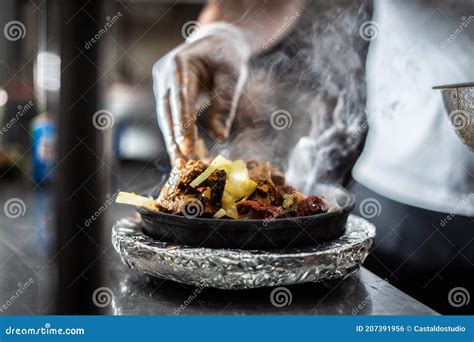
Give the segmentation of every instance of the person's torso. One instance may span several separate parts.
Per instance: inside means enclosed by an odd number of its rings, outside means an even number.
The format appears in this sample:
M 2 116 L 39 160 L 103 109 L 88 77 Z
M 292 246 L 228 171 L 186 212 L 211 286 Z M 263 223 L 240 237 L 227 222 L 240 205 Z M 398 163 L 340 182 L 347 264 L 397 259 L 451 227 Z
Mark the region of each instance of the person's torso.
M 445 112 L 439 90 L 433 90 L 432 86 L 474 81 L 474 1 L 376 1 L 374 21 L 378 27 L 379 34 L 371 43 L 367 65 L 367 76 L 368 96 L 367 111 L 370 130 L 364 151 L 353 172 L 354 178 L 366 186 L 385 196 L 404 203 L 437 211 L 452 212 L 470 216 L 474 215 L 474 154 L 469 152 L 456 135 Z

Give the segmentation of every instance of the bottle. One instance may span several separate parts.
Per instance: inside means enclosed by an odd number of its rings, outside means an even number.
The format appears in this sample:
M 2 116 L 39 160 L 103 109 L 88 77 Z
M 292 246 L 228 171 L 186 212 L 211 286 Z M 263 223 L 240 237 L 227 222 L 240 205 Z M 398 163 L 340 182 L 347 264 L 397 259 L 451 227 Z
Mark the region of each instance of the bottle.
M 47 183 L 52 179 L 53 175 L 55 160 L 56 127 L 55 123 L 47 112 L 45 112 L 38 115 L 33 119 L 31 124 L 32 142 L 32 173 L 34 181 L 38 183 Z

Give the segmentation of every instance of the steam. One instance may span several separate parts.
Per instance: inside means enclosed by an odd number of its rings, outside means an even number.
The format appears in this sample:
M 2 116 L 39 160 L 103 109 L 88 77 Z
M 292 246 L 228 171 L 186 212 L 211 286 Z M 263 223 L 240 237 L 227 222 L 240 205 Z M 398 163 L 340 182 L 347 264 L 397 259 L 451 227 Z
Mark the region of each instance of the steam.
M 288 182 L 303 192 L 311 194 L 320 183 L 341 184 L 355 161 L 363 144 L 367 127 L 364 108 L 366 96 L 364 76 L 368 42 L 359 35 L 361 25 L 371 19 L 371 8 L 366 1 L 312 1 L 308 5 L 294 31 L 278 46 L 252 61 L 248 79 L 237 112 L 233 135 L 227 145 L 216 145 L 211 153 L 221 152 L 232 158 L 267 160 L 285 170 Z M 291 126 L 276 130 L 272 122 L 272 116 L 277 110 L 291 114 Z

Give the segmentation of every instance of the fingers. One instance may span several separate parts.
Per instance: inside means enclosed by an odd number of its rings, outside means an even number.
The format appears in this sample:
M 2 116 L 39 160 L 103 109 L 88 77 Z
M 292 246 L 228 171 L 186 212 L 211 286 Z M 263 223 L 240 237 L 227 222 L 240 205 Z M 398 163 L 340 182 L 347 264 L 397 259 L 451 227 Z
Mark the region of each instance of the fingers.
M 233 121 L 235 117 L 238 102 L 241 96 L 243 87 L 247 78 L 247 67 L 243 66 L 237 73 L 233 72 L 218 72 L 214 78 L 214 87 L 212 93 L 211 105 L 208 112 L 208 129 L 212 137 L 218 141 L 222 141 L 228 138 Z
M 154 91 L 156 102 L 157 119 L 162 132 L 166 148 L 172 164 L 174 165 L 176 160 L 183 157 L 175 141 L 173 126 L 173 121 L 171 116 L 170 97 L 170 90 L 167 86 L 167 74 L 165 70 L 165 64 L 163 60 L 159 60 L 153 68 Z
M 173 129 L 175 141 L 181 152 L 184 156 L 190 159 L 195 159 L 199 157 L 196 148 L 196 141 L 198 140 L 197 117 L 194 107 L 199 90 L 200 82 L 199 70 L 184 56 L 175 56 L 175 67 L 173 71 L 173 76 L 170 83 L 171 93 L 171 111 L 173 123 Z
M 220 141 L 228 137 L 236 112 L 237 107 L 247 76 L 247 65 L 245 61 L 228 58 L 224 55 L 216 59 L 209 55 L 213 41 L 209 40 L 208 42 L 198 41 L 180 47 L 155 64 L 153 69 L 154 89 L 157 102 L 158 121 L 164 136 L 167 150 L 173 164 L 176 158 L 197 159 L 205 159 L 206 151 L 203 141 L 198 137 L 198 118 L 207 111 L 208 129 L 213 138 Z M 201 92 L 208 92 L 211 96 L 210 106 L 196 107 L 198 97 Z
M 205 152 L 204 145 L 198 140 L 197 117 L 194 106 L 200 86 L 200 70 L 187 61 L 186 56 L 176 55 L 168 55 L 154 65 L 153 69 L 154 89 L 157 105 L 157 109 L 158 121 L 165 140 L 167 151 L 173 165 L 177 158 L 194 159 L 199 159 L 204 158 Z

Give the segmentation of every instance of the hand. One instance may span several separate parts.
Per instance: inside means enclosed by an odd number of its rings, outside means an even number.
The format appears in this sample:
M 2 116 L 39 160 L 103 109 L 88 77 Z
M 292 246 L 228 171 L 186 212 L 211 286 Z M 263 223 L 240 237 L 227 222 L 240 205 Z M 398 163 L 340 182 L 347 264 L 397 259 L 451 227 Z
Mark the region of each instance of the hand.
M 156 99 L 158 120 L 172 164 L 179 158 L 190 159 L 204 159 L 206 154 L 204 144 L 198 135 L 197 122 L 199 117 L 206 112 L 207 129 L 212 137 L 217 140 L 227 139 L 235 115 L 236 109 L 248 72 L 247 64 L 250 57 L 250 46 L 239 28 L 230 24 L 220 23 L 214 23 L 203 27 L 191 36 L 182 44 L 166 55 L 155 64 L 153 68 L 154 91 Z M 202 93 L 208 93 L 210 100 L 204 105 L 196 109 L 198 98 Z

